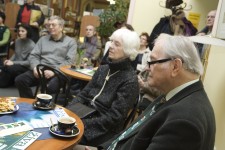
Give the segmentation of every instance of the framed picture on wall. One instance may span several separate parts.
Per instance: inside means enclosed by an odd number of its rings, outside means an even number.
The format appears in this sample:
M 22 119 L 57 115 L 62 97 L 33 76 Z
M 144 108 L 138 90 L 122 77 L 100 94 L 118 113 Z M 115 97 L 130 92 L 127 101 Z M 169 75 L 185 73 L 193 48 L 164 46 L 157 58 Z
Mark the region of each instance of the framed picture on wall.
M 217 12 L 213 27 L 212 35 L 217 38 L 224 39 L 225 39 L 225 0 L 219 0 L 218 6 L 217 8 Z

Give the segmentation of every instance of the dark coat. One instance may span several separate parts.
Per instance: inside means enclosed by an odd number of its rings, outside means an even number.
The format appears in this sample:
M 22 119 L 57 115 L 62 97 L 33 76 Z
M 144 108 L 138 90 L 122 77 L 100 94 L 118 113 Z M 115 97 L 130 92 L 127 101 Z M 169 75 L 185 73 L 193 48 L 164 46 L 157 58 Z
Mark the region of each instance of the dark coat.
M 100 141 L 106 141 L 107 139 L 102 137 L 106 136 L 112 138 L 116 134 L 123 130 L 124 123 L 128 113 L 131 108 L 133 107 L 139 91 L 137 76 L 131 65 L 130 59 L 125 59 L 127 60 L 115 63 L 110 62 L 106 65 L 101 65 L 94 75 L 92 79 L 84 89 L 78 94 L 77 99 L 81 102 L 87 105 L 90 105 L 91 101 L 99 92 L 103 86 L 106 77 L 110 68 L 110 74 L 114 73 L 106 83 L 105 87 L 100 95 L 96 100 L 96 108 L 98 112 L 90 118 L 82 119 L 85 127 L 84 132 L 84 137 L 88 140 L 88 144 L 89 143 L 94 140 L 95 142 Z M 116 74 L 115 72 L 119 70 Z
M 213 150 L 215 139 L 215 133 L 216 129 L 213 109 L 200 81 L 187 87 L 178 93 L 168 101 L 159 108 L 153 116 L 139 127 L 132 133 L 126 138 L 118 143 L 116 149 L 125 150 L 165 150 Z M 113 140 L 106 142 L 102 146 L 106 149 L 111 144 Z M 148 107 L 146 111 L 150 110 L 152 107 L 158 100 L 156 100 Z
M 174 31 L 172 31 L 172 29 L 170 25 L 170 22 L 171 16 L 167 16 L 167 17 L 160 18 L 160 21 L 156 24 L 151 33 L 149 39 L 148 43 L 149 45 L 149 49 L 152 50 L 154 46 L 154 42 L 157 37 L 162 33 L 166 33 L 172 35 L 174 35 Z M 189 20 L 184 17 L 182 20 L 182 21 L 185 25 L 184 30 L 183 28 L 185 36 L 189 36 L 194 35 L 196 34 L 197 30 Z

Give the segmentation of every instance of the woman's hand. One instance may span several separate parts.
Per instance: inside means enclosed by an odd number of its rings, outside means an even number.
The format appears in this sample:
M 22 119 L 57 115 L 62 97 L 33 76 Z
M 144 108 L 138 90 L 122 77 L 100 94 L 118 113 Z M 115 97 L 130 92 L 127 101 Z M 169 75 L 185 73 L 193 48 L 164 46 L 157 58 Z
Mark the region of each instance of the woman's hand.
M 4 63 L 5 66 L 9 66 L 14 65 L 13 61 L 9 60 L 5 60 Z
M 143 89 L 145 87 L 145 83 L 142 78 L 142 76 L 141 78 L 138 74 L 138 81 L 140 89 Z

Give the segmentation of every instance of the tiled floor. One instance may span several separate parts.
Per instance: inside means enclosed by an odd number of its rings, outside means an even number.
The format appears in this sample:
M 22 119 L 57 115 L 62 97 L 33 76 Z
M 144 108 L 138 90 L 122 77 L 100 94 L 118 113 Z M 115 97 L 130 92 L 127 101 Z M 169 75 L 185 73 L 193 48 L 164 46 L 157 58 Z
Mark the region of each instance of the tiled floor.
M 19 94 L 17 88 L 14 86 L 6 88 L 0 88 L 0 97 L 3 96 L 18 97 L 19 97 Z

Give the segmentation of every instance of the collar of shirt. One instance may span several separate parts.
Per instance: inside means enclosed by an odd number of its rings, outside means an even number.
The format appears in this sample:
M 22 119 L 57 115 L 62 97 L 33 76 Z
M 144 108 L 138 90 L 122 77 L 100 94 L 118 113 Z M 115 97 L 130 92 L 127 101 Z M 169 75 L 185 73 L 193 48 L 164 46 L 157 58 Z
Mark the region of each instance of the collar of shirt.
M 190 85 L 195 83 L 199 81 L 199 79 L 195 79 L 195 80 L 190 81 L 179 86 L 170 91 L 166 96 L 166 101 L 168 101 L 170 99 L 179 92 L 183 89 Z
M 49 39 L 50 41 L 59 42 L 63 42 L 65 35 L 61 35 L 63 36 L 59 39 L 58 40 L 54 40 L 54 39 L 51 35 Z

